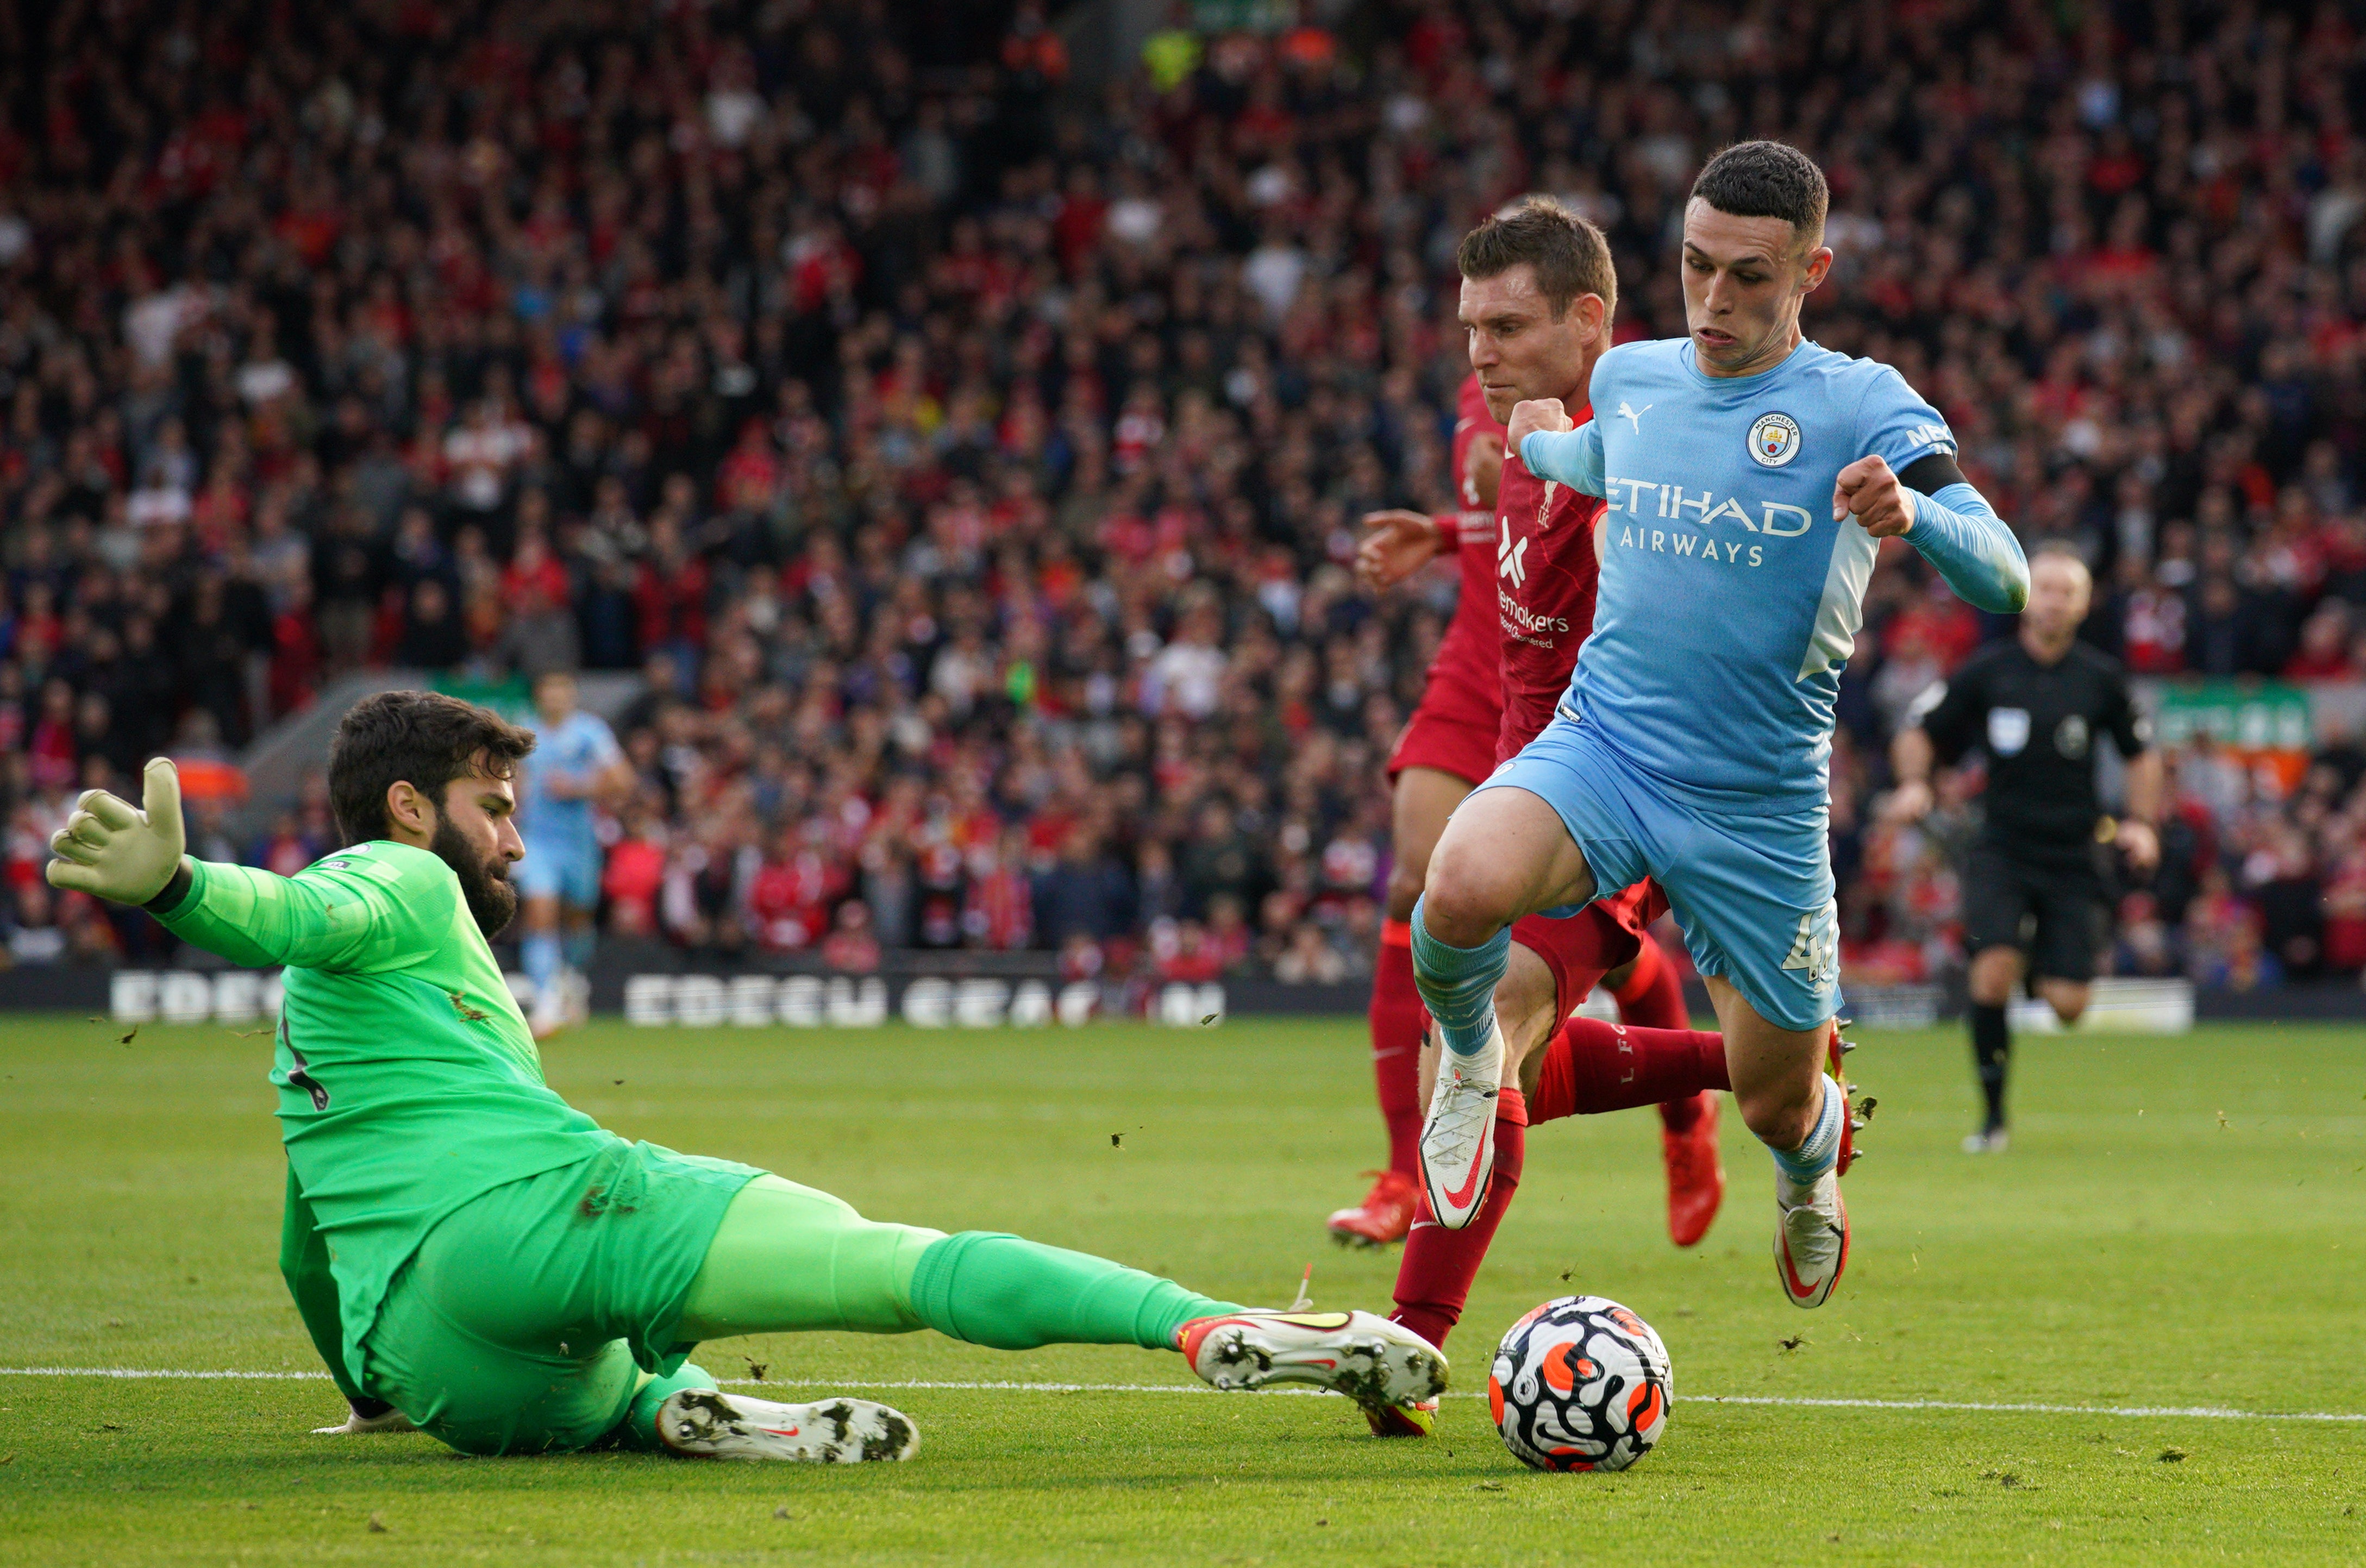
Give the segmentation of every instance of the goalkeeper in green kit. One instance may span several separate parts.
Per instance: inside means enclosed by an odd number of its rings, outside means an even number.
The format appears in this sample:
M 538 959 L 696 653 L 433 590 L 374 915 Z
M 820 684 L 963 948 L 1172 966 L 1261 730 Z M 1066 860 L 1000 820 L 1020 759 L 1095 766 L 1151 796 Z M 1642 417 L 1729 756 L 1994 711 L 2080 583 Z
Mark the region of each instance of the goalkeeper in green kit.
M 51 883 L 148 908 L 179 937 L 237 963 L 287 966 L 273 1071 L 289 1168 L 281 1264 L 305 1324 L 355 1414 L 341 1431 L 414 1424 L 459 1450 L 485 1454 L 575 1450 L 603 1443 L 699 1456 L 843 1461 L 909 1457 L 918 1442 L 912 1422 L 888 1407 L 847 1397 L 794 1406 L 724 1393 L 685 1357 L 700 1340 L 767 1331 L 939 1332 L 997 1348 L 1098 1342 L 1179 1351 L 1217 1389 L 1308 1382 L 1377 1406 L 1432 1399 L 1446 1384 L 1444 1356 L 1410 1332 L 1372 1314 L 1247 1311 L 1119 1264 L 996 1233 L 937 1231 L 864 1220 L 842 1201 L 748 1166 L 626 1141 L 569 1107 L 545 1084 L 536 1048 L 488 944 L 518 907 L 507 871 L 525 852 L 512 819 L 514 776 L 535 737 L 485 709 L 441 694 L 394 691 L 363 699 L 342 720 L 329 760 L 331 800 L 347 846 L 293 877 L 186 857 L 175 767 L 161 758 L 146 767 L 143 811 L 103 791 L 88 792 L 51 842 Z

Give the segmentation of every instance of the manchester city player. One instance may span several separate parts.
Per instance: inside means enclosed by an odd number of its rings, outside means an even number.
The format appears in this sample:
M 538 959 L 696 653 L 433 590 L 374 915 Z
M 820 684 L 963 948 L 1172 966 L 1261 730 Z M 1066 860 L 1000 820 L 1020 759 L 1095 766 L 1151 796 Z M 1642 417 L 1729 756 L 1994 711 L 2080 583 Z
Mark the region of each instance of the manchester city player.
M 700 1339 L 813 1329 L 897 1334 L 927 1326 L 971 1342 L 1013 1349 L 1066 1341 L 1177 1350 L 1219 1389 L 1301 1381 L 1399 1407 L 1436 1397 L 1448 1378 L 1445 1358 L 1410 1331 L 1366 1314 L 1249 1313 L 1119 1264 L 994 1232 L 955 1233 L 865 1220 L 841 1200 L 737 1162 L 681 1155 L 604 1130 L 546 1087 L 535 1045 L 488 945 L 517 908 L 508 872 L 525 852 L 513 820 L 513 776 L 535 738 L 489 711 L 435 693 L 388 692 L 360 702 L 342 720 L 328 760 L 332 804 L 349 844 L 293 877 L 186 857 L 175 765 L 160 757 L 145 768 L 144 810 L 93 789 L 51 840 L 51 884 L 146 908 L 180 937 L 239 964 L 286 965 L 272 1077 L 288 1165 L 282 1268 L 310 1334 L 355 1411 L 343 1431 L 389 1430 L 388 1409 L 471 1454 L 569 1450 L 604 1442 L 694 1456 L 836 1461 L 906 1459 L 918 1440 L 911 1421 L 886 1406 L 844 1398 L 795 1406 L 725 1393 L 684 1357 Z
M 592 798 L 603 790 L 629 786 L 631 771 L 606 722 L 577 706 L 577 681 L 565 671 L 549 671 L 535 685 L 536 758 L 524 768 L 519 816 L 527 853 L 515 878 L 524 907 L 522 959 L 536 993 L 531 1024 L 537 1037 L 546 1037 L 568 1021 L 570 987 L 582 987 L 595 938 L 592 921 L 600 896 L 603 854 L 592 819 Z
M 1412 932 L 1418 983 L 1446 1041 L 1421 1148 L 1431 1195 L 1484 1188 L 1504 1047 L 1493 1001 L 1512 921 L 1532 911 L 1564 914 L 1650 875 L 1663 886 L 1716 1006 L 1740 1113 L 1774 1156 L 1779 1222 L 1773 1249 L 1785 1294 L 1804 1308 L 1828 1300 L 1848 1256 L 1848 1224 L 1837 1185 L 1849 1113 L 1843 1089 L 1822 1074 L 1840 1000 L 1826 784 L 1835 699 L 1880 539 L 1903 536 L 1969 602 L 2000 614 L 2021 609 L 2028 567 L 2015 537 L 1958 470 L 1946 422 L 1888 367 L 1834 354 L 1802 339 L 1800 304 L 1828 276 L 1826 181 L 1811 160 L 1786 144 L 1755 141 L 1723 151 L 1699 175 L 1686 209 L 1681 252 L 1689 338 L 1623 344 L 1601 356 L 1589 385 L 1594 419 L 1577 429 L 1557 400 L 1520 402 L 1506 438 L 1536 476 L 1606 499 L 1598 612 L 1555 720 L 1459 808 L 1436 847 Z

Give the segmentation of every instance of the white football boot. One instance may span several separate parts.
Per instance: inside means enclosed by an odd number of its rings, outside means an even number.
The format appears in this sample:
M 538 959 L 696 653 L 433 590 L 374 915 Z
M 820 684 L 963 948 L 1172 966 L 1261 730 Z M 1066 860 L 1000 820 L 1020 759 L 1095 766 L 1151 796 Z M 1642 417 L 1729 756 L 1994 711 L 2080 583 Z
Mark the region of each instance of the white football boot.
M 1410 1408 L 1436 1400 L 1448 1383 L 1448 1364 L 1443 1353 L 1403 1325 L 1367 1312 L 1297 1313 L 1248 1311 L 1188 1321 L 1177 1332 L 1177 1347 L 1202 1381 L 1222 1391 L 1254 1390 L 1282 1382 L 1307 1383 L 1346 1395 L 1367 1409 Z
M 1483 1049 L 1469 1057 L 1457 1054 L 1440 1040 L 1436 1080 L 1419 1145 L 1421 1173 L 1433 1216 L 1444 1228 L 1466 1228 L 1484 1203 L 1493 1164 L 1493 1130 L 1504 1055 L 1504 1036 L 1491 1009 L 1489 1035 Z
M 1842 1060 L 1854 1046 L 1841 1038 L 1842 1023 L 1833 1021 L 1827 1047 L 1826 1094 L 1841 1097 L 1840 1137 L 1833 1168 L 1811 1183 L 1796 1183 L 1777 1168 L 1775 1175 L 1778 1224 L 1773 1245 L 1779 1282 L 1791 1303 L 1803 1309 L 1820 1306 L 1829 1298 L 1845 1268 L 1851 1234 L 1845 1204 L 1840 1193 L 1840 1179 L 1859 1157 L 1853 1134 L 1865 1125 L 1847 1096 L 1856 1087 L 1846 1081 Z M 1863 1113 L 1869 1118 L 1876 1101 L 1862 1100 Z
M 343 1424 L 312 1429 L 313 1435 L 370 1435 L 411 1433 L 419 1429 L 399 1411 L 389 1407 L 377 1415 L 366 1416 L 349 1404 L 348 1415 Z
M 1829 1171 L 1810 1184 L 1797 1184 L 1778 1170 L 1775 1182 L 1779 1218 L 1773 1248 L 1778 1274 L 1786 1297 L 1797 1306 L 1812 1309 L 1827 1301 L 1844 1269 L 1849 1249 L 1849 1224 L 1836 1173 Z
M 909 1459 L 920 1444 L 917 1429 L 907 1417 L 884 1404 L 842 1397 L 807 1404 L 782 1404 L 715 1390 L 692 1389 L 676 1392 L 660 1405 L 655 1427 L 665 1448 L 681 1455 L 738 1460 L 844 1463 Z

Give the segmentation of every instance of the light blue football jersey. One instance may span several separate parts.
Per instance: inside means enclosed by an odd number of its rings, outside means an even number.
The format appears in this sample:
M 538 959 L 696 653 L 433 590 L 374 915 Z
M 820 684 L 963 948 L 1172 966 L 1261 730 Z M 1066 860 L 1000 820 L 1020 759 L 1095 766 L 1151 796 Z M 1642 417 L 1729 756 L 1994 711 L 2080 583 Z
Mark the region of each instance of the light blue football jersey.
M 1530 435 L 1522 453 L 1533 471 L 1605 498 L 1600 585 L 1593 632 L 1582 647 L 1564 705 L 1635 766 L 1704 807 L 1746 813 L 1787 812 L 1824 801 L 1839 681 L 1863 622 L 1862 603 L 1878 546 L 1853 519 L 1834 522 L 1831 502 L 1839 470 L 1872 453 L 1899 472 L 1922 457 L 1956 451 L 1945 421 L 1889 367 L 1803 343 L 1775 368 L 1744 378 L 1713 378 L 1700 372 L 1688 337 L 1623 344 L 1602 355 L 1590 380 L 1594 421 L 1572 434 Z
M 548 777 L 555 772 L 582 780 L 603 770 L 623 755 L 610 728 L 598 716 L 578 709 L 554 728 L 535 716 L 526 726 L 537 735 L 537 744 L 523 764 L 524 780 L 520 796 L 519 823 L 523 836 L 546 843 L 569 843 L 593 839 L 591 802 L 585 798 L 558 799 L 545 793 Z

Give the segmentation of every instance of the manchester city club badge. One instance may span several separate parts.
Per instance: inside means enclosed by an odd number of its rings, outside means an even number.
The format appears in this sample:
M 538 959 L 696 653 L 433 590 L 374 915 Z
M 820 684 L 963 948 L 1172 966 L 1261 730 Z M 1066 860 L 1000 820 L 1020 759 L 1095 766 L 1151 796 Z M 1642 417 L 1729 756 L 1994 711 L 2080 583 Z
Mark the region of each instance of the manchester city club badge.
M 1798 453 L 1801 436 L 1799 424 L 1786 413 L 1768 412 L 1758 417 L 1751 427 L 1748 439 L 1750 455 L 1761 466 L 1774 468 L 1787 465 Z

